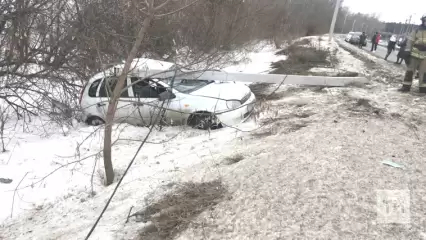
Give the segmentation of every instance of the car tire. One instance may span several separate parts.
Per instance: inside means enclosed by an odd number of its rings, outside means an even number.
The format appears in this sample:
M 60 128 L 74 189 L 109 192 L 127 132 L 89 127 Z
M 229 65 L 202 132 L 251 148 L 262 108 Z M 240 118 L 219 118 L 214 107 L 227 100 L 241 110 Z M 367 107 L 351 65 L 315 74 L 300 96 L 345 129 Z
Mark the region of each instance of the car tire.
M 203 130 L 207 130 L 209 129 L 213 130 L 218 129 L 223 127 L 221 123 L 218 123 L 218 118 L 211 113 L 207 112 L 197 112 L 192 114 L 188 117 L 187 124 L 187 125 L 197 129 Z
M 105 121 L 99 117 L 95 116 L 90 116 L 92 117 L 87 118 L 86 123 L 87 124 L 91 126 L 97 126 L 105 124 Z

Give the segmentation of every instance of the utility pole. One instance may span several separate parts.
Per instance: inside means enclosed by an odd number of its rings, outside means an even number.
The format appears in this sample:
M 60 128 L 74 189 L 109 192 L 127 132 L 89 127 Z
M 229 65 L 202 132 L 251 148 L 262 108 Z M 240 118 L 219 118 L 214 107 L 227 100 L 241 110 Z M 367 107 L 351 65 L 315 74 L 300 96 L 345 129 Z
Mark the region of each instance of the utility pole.
M 411 26 L 412 15 L 410 15 L 408 22 L 408 23 L 405 34 L 406 36 L 410 30 Z
M 353 22 L 352 29 L 351 31 L 353 32 L 354 31 L 354 27 L 356 22 L 356 18 Z
M 329 36 L 329 41 L 331 41 L 333 37 L 335 26 L 337 18 L 338 12 L 340 6 L 341 0 L 336 0 L 336 4 L 332 20 L 330 27 Z
M 401 24 L 400 35 L 399 33 L 400 36 L 403 35 L 405 27 L 408 21 L 408 19 L 406 19 L 404 24 L 403 26 L 401 22 Z
M 346 13 L 343 25 L 341 32 L 342 33 L 344 33 L 344 29 L 346 25 L 346 21 L 349 14 L 349 12 L 347 12 L 347 15 Z

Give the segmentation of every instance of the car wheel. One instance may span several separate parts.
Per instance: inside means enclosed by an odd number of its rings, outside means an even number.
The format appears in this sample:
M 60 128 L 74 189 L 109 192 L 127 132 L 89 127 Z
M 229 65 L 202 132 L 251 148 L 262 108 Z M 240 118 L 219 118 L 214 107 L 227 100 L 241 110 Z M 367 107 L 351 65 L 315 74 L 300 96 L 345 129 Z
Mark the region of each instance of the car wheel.
M 94 116 L 90 117 L 86 120 L 86 122 L 87 124 L 93 126 L 98 126 L 104 124 L 105 122 L 104 120 L 98 117 Z
M 192 127 L 197 129 L 204 130 L 212 129 L 213 130 L 218 129 L 222 127 L 222 125 L 219 121 L 216 116 L 215 117 L 212 113 L 206 112 L 196 112 L 198 113 L 191 114 L 187 120 L 187 124 Z

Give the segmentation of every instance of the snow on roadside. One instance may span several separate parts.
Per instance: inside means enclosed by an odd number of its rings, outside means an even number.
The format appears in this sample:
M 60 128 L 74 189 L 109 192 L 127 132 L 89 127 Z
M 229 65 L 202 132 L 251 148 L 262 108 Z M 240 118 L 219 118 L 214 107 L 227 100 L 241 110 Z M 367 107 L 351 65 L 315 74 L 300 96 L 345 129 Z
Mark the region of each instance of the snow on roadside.
M 338 61 L 337 65 L 329 68 L 323 68 L 317 67 L 310 69 L 310 72 L 317 73 L 325 73 L 329 75 L 336 75 L 343 72 L 353 72 L 363 74 L 365 74 L 364 68 L 365 70 L 364 62 L 360 60 L 355 58 L 348 52 L 344 50 L 339 47 L 337 42 L 333 38 L 332 42 L 328 41 L 328 35 L 324 35 L 320 37 L 317 36 L 305 37 L 301 39 L 309 39 L 311 42 L 311 47 L 313 46 L 320 49 L 324 49 L 328 51 L 331 55 L 335 53 L 335 56 Z M 332 63 L 332 58 L 328 60 Z
M 187 48 L 182 48 L 177 51 L 180 57 L 177 62 L 180 66 L 186 66 L 191 69 L 195 69 L 200 70 L 204 69 L 206 70 L 219 69 L 223 71 L 230 72 L 259 73 L 268 73 L 271 69 L 270 65 L 274 62 L 287 59 L 284 55 L 276 56 L 275 53 L 280 49 L 276 49 L 274 45 L 267 41 L 257 41 L 255 42 L 249 43 L 233 51 L 217 50 L 205 55 L 194 54 Z
M 229 66 L 222 69 L 223 71 L 232 73 L 233 72 L 256 73 L 267 73 L 271 71 L 271 64 L 279 61 L 286 60 L 288 56 L 282 55 L 275 55 L 279 51 L 275 47 L 271 45 L 267 45 L 263 43 L 257 46 L 253 52 L 250 52 L 240 56 L 240 61 L 235 65 Z
M 364 239 L 420 239 L 424 234 L 425 211 L 423 183 L 426 175 L 426 168 L 423 162 L 426 156 L 422 147 L 426 132 L 425 128 L 409 127 L 417 120 L 423 123 L 426 118 L 424 113 L 410 111 L 425 111 L 424 97 L 398 94 L 381 82 L 375 82 L 364 88 L 334 88 L 315 91 L 285 87 L 279 89 L 277 94 L 281 94 L 285 100 L 272 101 L 269 111 L 276 111 L 276 129 L 245 141 L 241 145 L 250 150 L 243 161 L 231 167 L 224 167 L 217 171 L 211 171 L 209 178 L 220 178 L 228 184 L 232 193 L 232 199 L 221 203 L 213 209 L 202 213 L 186 231 L 176 239 L 317 239 L 351 239 L 355 236 Z M 394 190 L 410 190 L 412 204 L 410 208 L 412 225 L 408 226 L 379 222 L 377 216 L 377 200 L 376 191 L 381 189 Z M 297 120 L 297 132 L 286 132 L 286 126 L 292 125 L 287 111 L 291 110 L 290 114 L 300 114 L 304 116 Z M 380 162 L 387 159 L 401 163 L 408 168 L 401 170 L 385 166 Z M 342 63 L 349 65 L 357 58 L 348 55 Z M 352 66 L 355 72 L 370 72 L 364 67 Z M 292 101 L 296 106 L 292 110 Z M 374 81 L 379 80 L 374 76 Z
M 379 129 L 384 126 L 393 133 L 389 139 L 396 142 L 403 130 L 397 121 L 382 125 L 376 118 L 370 123 L 363 122 L 361 117 L 350 120 L 344 119 L 352 114 L 348 110 L 356 100 L 363 98 L 371 99 L 374 104 L 380 103 L 369 90 L 336 88 L 314 91 L 284 85 L 276 92 L 284 98 L 270 102 L 271 106 L 265 108 L 260 120 L 277 120 L 277 124 L 272 124 L 252 132 L 247 132 L 229 128 L 209 133 L 182 127 L 170 127 L 160 131 L 155 131 L 142 151 L 102 220 L 92 239 L 133 239 L 145 224 L 132 222 L 124 224 L 130 207 L 134 205 L 135 211 L 146 205 L 146 200 L 156 198 L 168 190 L 168 183 L 191 181 L 200 182 L 220 178 L 227 184 L 233 194 L 233 198 L 202 214 L 195 221 L 207 224 L 208 233 L 217 239 L 274 239 L 285 236 L 296 236 L 303 225 L 312 231 L 308 234 L 331 234 L 334 228 L 328 222 L 338 210 L 329 205 L 317 209 L 318 201 L 330 200 L 325 192 L 336 192 L 341 185 L 351 163 L 362 159 L 355 143 L 363 144 L 364 150 L 369 152 L 378 147 L 388 150 L 395 146 L 383 141 L 386 132 Z M 15 198 L 14 217 L 5 221 L 0 236 L 9 239 L 82 239 L 102 209 L 114 186 L 104 187 L 102 183 L 102 162 L 98 155 L 59 170 L 43 181 L 20 191 Z M 31 127 L 32 133 L 17 132 L 10 145 L 11 151 L 0 155 L 0 177 L 14 178 L 12 184 L 0 184 L 0 218 L 9 218 L 15 188 L 24 175 L 28 174 L 19 186 L 31 185 L 50 172 L 65 164 L 98 153 L 102 148 L 102 132 L 89 136 L 94 131 L 94 127 L 80 126 L 75 129 L 69 129 L 67 136 L 58 133 L 56 127 L 35 125 Z M 113 138 L 124 138 L 113 149 L 113 162 L 119 178 L 140 143 L 128 139 L 142 139 L 147 132 L 146 128 L 121 125 L 115 129 Z M 261 70 L 269 68 L 269 62 L 276 61 L 273 49 L 265 49 L 251 54 L 249 62 L 228 67 L 227 71 Z M 347 71 L 366 72 L 363 63 L 333 43 L 321 42 L 324 46 L 337 49 L 342 55 L 339 67 Z M 182 234 L 179 239 L 201 239 L 202 235 L 194 225 Z M 223 158 L 241 153 L 244 158 L 243 162 L 228 166 L 223 165 Z M 311 216 L 316 213 L 325 213 L 324 222 L 308 223 L 302 215 Z M 373 169 L 381 153 L 375 153 L 373 160 L 363 162 L 368 169 Z M 255 122 L 247 122 L 238 127 L 247 130 L 258 128 Z M 405 139 L 399 150 L 413 144 L 413 139 Z M 80 157 L 76 156 L 76 146 L 88 137 L 87 141 L 81 145 Z M 91 196 L 91 181 L 94 168 L 93 189 L 96 194 Z M 367 137 L 360 132 L 365 129 L 372 130 Z M 343 179 L 341 183 L 335 184 L 336 179 Z M 49 134 L 39 135 L 48 129 Z M 385 102 L 379 107 L 388 107 Z M 379 146 L 371 145 L 376 140 Z M 345 222 L 350 227 L 352 222 Z M 339 165 L 343 161 L 345 166 Z
M 30 134 L 17 134 L 10 146 L 14 146 L 10 152 L 0 154 L 0 177 L 13 179 L 12 184 L 0 184 L 1 195 L 0 202 L 2 220 L 6 220 L 4 224 L 9 229 L 7 239 L 33 239 L 34 235 L 39 239 L 81 239 L 88 232 L 88 228 L 98 214 L 114 186 L 104 187 L 102 183 L 103 177 L 102 162 L 97 154 L 102 148 L 102 131 L 94 134 L 94 127 L 83 127 L 71 130 L 68 136 L 53 134 L 46 138 L 38 137 L 38 133 Z M 160 188 L 170 182 L 178 181 L 183 170 L 201 163 L 205 167 L 223 159 L 211 159 L 211 155 L 233 154 L 229 147 L 242 133 L 230 128 L 209 133 L 184 127 L 169 127 L 160 132 L 155 131 L 149 139 L 151 143 L 144 147 L 135 164 L 125 179 L 121 187 L 97 232 L 102 239 L 110 239 L 113 235 L 113 229 L 132 205 L 142 205 L 143 199 L 154 189 Z M 135 152 L 139 143 L 128 139 L 142 139 L 147 133 L 147 129 L 128 125 L 120 125 L 114 132 L 113 140 L 119 137 L 125 139 L 113 146 L 113 162 L 119 178 L 126 166 Z M 20 182 L 19 188 L 25 188 L 16 192 L 14 203 L 13 218 L 10 219 L 14 190 Z M 256 126 L 249 121 L 241 126 L 249 129 Z M 77 145 L 87 138 L 78 151 L 76 149 Z M 59 170 L 43 180 L 41 179 L 57 169 Z M 91 197 L 92 181 L 95 195 Z M 74 224 L 76 218 L 81 220 L 79 224 Z M 79 159 L 85 159 L 80 162 L 71 163 Z
M 0 220 L 8 231 L 1 236 L 10 239 L 43 239 L 82 239 L 95 219 L 114 186 L 105 187 L 103 183 L 102 144 L 103 134 L 102 129 L 80 125 L 70 129 L 64 129 L 41 118 L 34 118 L 30 124 L 24 124 L 19 120 L 17 125 L 12 121 L 6 126 L 7 146 L 8 152 L 0 154 L 0 177 L 14 180 L 9 184 L 0 184 Z M 169 127 L 160 132 L 155 131 L 149 139 L 150 143 L 145 146 L 125 180 L 97 231 L 93 238 L 114 239 L 114 231 L 124 226 L 118 224 L 131 206 L 142 206 L 145 198 L 156 188 L 161 195 L 162 187 L 171 182 L 180 182 L 183 172 L 193 169 L 199 169 L 198 177 L 202 177 L 212 167 L 222 162 L 224 157 L 232 155 L 235 143 L 244 133 L 233 128 L 229 128 L 209 133 L 184 127 Z M 142 139 L 147 133 L 147 129 L 128 125 L 120 125 L 114 131 L 113 139 L 122 138 L 113 148 L 113 161 L 117 177 L 120 177 L 140 143 L 129 139 Z M 244 63 L 239 62 L 234 66 L 227 66 L 226 71 L 242 71 L 261 72 L 268 71 L 272 62 L 286 58 L 283 56 L 275 57 L 275 52 L 271 46 L 261 43 L 254 46 L 255 52 L 246 51 L 237 53 L 240 59 L 246 59 Z M 253 122 L 248 122 L 236 127 L 250 129 L 256 128 L 257 124 Z M 80 223 L 75 223 L 75 219 L 80 219 Z

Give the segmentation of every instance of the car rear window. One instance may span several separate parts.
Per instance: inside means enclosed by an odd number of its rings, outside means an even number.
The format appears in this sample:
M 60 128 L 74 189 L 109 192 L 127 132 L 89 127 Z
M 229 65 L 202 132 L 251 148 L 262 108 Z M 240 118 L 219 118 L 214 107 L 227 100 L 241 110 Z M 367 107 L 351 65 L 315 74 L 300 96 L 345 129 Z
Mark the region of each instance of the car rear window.
M 94 81 L 91 85 L 89 89 L 89 97 L 96 97 L 97 90 L 100 83 L 102 79 L 97 79 L 99 80 Z

